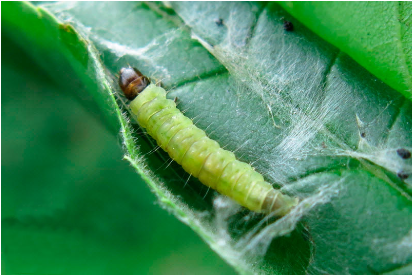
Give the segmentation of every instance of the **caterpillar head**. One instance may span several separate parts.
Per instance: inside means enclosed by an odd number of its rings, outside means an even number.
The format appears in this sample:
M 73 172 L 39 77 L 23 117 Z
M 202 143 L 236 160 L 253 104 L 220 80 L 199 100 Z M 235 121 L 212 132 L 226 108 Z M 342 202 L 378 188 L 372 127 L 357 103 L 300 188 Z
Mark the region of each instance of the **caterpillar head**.
M 127 99 L 132 100 L 150 84 L 150 79 L 145 76 L 138 70 L 135 68 L 129 67 L 127 68 L 123 68 L 120 70 L 119 77 L 119 85 L 124 93 Z

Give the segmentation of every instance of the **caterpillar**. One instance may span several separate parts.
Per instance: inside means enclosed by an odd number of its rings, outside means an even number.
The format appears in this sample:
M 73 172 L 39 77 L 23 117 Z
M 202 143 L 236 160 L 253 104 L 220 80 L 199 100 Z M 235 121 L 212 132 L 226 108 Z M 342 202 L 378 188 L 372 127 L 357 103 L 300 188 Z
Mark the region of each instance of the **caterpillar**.
M 272 185 L 264 180 L 263 176 L 254 170 L 249 164 L 239 161 L 232 152 L 222 149 L 219 143 L 209 138 L 204 131 L 196 127 L 191 120 L 182 113 L 176 106 L 175 101 L 166 98 L 166 91 L 154 84 L 136 68 L 129 67 L 120 69 L 119 78 L 119 85 L 127 99 L 132 100 L 129 106 L 139 125 L 147 131 L 150 136 L 156 140 L 158 145 L 175 161 L 182 166 L 185 171 L 199 179 L 203 184 L 231 198 L 243 206 L 254 212 L 270 214 L 278 216 L 286 215 L 298 203 L 298 199 L 283 194 L 278 190 L 274 189 Z

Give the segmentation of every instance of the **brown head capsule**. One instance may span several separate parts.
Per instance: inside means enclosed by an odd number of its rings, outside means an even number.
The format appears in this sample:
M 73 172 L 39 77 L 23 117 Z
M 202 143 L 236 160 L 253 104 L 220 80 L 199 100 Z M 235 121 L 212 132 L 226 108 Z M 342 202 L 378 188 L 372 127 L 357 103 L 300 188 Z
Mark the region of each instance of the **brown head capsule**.
M 150 80 L 145 76 L 138 70 L 135 68 L 127 67 L 129 68 L 123 68 L 120 70 L 119 77 L 119 84 L 127 99 L 132 100 L 150 84 Z

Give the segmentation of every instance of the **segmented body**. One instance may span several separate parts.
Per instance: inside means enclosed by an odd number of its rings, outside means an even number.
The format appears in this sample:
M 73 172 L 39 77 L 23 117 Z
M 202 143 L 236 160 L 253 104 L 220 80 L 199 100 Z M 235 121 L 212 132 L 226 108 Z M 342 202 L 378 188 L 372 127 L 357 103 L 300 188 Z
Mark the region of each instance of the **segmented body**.
M 172 159 L 182 166 L 185 171 L 196 177 L 204 184 L 233 199 L 243 206 L 256 212 L 272 213 L 276 215 L 284 215 L 298 202 L 297 198 L 290 197 L 273 188 L 271 184 L 265 181 L 262 175 L 258 173 L 248 164 L 237 160 L 232 152 L 222 149 L 217 142 L 207 137 L 206 133 L 194 125 L 192 121 L 176 108 L 175 102 L 166 98 L 166 92 L 163 88 L 150 84 L 138 94 L 130 104 L 130 109 L 135 116 L 140 126 L 146 129 L 149 135 L 155 139 L 160 147 L 169 154 Z

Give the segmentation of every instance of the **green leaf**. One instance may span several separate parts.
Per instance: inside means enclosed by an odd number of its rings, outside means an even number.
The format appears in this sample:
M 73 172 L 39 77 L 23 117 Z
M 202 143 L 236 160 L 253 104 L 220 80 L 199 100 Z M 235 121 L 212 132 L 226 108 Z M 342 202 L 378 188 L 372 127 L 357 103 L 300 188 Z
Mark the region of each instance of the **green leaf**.
M 14 39 L 63 85 L 82 96 L 89 95 L 93 98 L 85 103 L 101 112 L 108 126 L 120 126 L 126 158 L 150 186 L 162 204 L 201 236 L 211 247 L 240 273 L 295 274 L 312 273 L 327 274 L 359 274 L 405 272 L 411 262 L 411 158 L 405 160 L 398 154 L 397 149 L 411 150 L 411 101 L 376 78 L 349 57 L 314 34 L 275 3 L 219 2 L 172 2 L 168 8 L 158 3 L 104 2 L 44 4 L 41 9 L 22 3 L 2 4 L 4 15 L 2 21 L 7 34 Z M 131 64 L 169 90 L 168 98 L 178 98 L 178 107 L 212 138 L 216 140 L 226 149 L 233 151 L 240 160 L 251 164 L 271 182 L 284 191 L 303 199 L 298 207 L 282 219 L 266 219 L 244 210 L 240 211 L 235 204 L 207 189 L 188 175 L 162 151 L 154 152 L 156 144 L 124 115 L 125 105 L 116 82 L 116 71 L 127 64 Z M 294 32 L 284 31 L 283 20 L 293 21 Z
M 145 183 L 126 162 L 122 160 L 123 152 L 119 145 L 117 137 L 89 112 L 89 107 L 82 107 L 81 102 L 74 99 L 72 92 L 58 86 L 14 43 L 2 34 L 2 142 L 2 274 L 204 274 L 234 274 L 234 270 L 229 266 L 200 239 L 192 230 L 154 203 L 157 199 Z
M 410 99 L 412 98 L 412 1 L 360 2 L 356 1 L 348 2 L 304 2 L 281 2 L 282 6 L 296 18 L 321 37 L 336 46 L 384 82 Z

